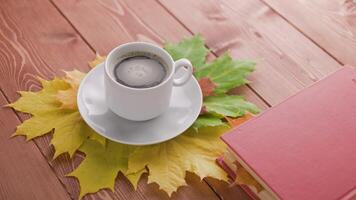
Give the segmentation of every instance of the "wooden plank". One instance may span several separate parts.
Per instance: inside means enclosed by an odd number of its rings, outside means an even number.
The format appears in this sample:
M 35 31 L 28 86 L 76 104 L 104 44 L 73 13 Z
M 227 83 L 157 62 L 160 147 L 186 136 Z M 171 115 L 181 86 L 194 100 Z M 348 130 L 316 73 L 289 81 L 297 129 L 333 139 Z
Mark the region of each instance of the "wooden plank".
M 39 90 L 38 80 L 34 77 L 52 78 L 57 74 L 63 74 L 61 70 L 69 70 L 76 68 L 88 71 L 87 62 L 95 56 L 94 52 L 87 46 L 75 31 L 58 12 L 53 5 L 46 1 L 35 0 L 30 2 L 26 1 L 14 0 L 16 1 L 7 1 L 0 6 L 0 83 L 0 87 L 10 101 L 15 101 L 19 96 L 15 91 L 22 90 Z M 65 178 L 64 175 L 72 171 L 74 166 L 78 164 L 80 160 L 76 157 L 73 163 L 67 156 L 63 156 L 53 161 L 52 162 L 53 148 L 49 148 L 49 143 L 51 136 L 47 136 L 35 139 L 35 142 L 67 190 L 73 190 L 75 189 L 76 193 L 71 193 L 72 197 L 78 196 L 78 184 L 76 180 L 72 178 Z M 29 116 L 20 114 L 21 119 L 24 120 Z M 13 140 L 20 140 L 19 136 Z M 12 125 L 12 129 L 16 128 Z
M 294 1 L 272 0 L 262 0 L 265 2 L 311 39 L 343 64 L 347 64 L 356 65 L 356 39 L 356 19 L 355 15 L 356 5 L 355 1 L 351 0 L 335 1 L 312 0 L 304 1 Z
M 340 64 L 293 27 L 267 6 L 258 0 L 247 0 L 243 1 L 225 0 L 220 1 L 208 0 L 197 0 L 193 1 L 185 0 L 178 1 L 160 0 L 160 2 L 184 24 L 188 28 L 194 32 L 200 32 L 206 38 L 208 46 L 218 55 L 227 50 L 231 51 L 233 57 L 240 58 L 258 59 L 259 61 L 256 72 L 251 76 L 252 82 L 250 86 L 272 105 L 278 104 L 281 100 L 323 77 L 340 67 Z
M 46 159 L 42 156 L 40 151 L 32 141 L 26 142 L 23 138 L 19 139 L 11 138 L 10 137 L 15 131 L 14 127 L 20 123 L 20 122 L 15 113 L 9 108 L 3 107 L 8 103 L 0 90 L 0 131 L 1 129 L 0 139 L 0 199 L 38 199 L 47 200 L 51 199 L 55 200 L 64 199 L 70 199 L 70 198 L 67 192 L 61 184 L 56 175 L 49 166 Z

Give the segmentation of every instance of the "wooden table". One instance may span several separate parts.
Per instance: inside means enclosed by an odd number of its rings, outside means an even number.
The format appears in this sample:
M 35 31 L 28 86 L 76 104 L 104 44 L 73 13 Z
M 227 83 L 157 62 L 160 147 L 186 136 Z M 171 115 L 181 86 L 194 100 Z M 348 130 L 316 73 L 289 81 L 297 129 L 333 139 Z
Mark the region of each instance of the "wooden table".
M 234 58 L 249 58 L 258 60 L 257 70 L 250 77 L 251 83 L 246 87 L 239 88 L 236 92 L 244 94 L 248 99 L 263 108 L 272 106 L 330 73 L 345 64 L 356 64 L 356 4 L 354 0 L 297 0 L 293 1 L 273 0 L 135 0 L 1 0 L 0 8 L 0 106 L 18 99 L 17 90 L 39 90 L 39 84 L 35 77 L 52 78 L 56 75 L 63 75 L 63 71 L 78 68 L 84 71 L 89 71 L 88 61 L 94 58 L 96 52 L 105 55 L 114 47 L 122 43 L 139 40 L 161 44 L 165 41 L 177 42 L 182 38 L 197 33 L 202 34 L 211 50 L 209 60 L 220 55 L 229 49 Z M 48 147 L 50 136 L 40 138 L 27 142 L 21 137 L 9 139 L 18 124 L 30 116 L 0 107 L 0 199 L 56 199 L 78 199 L 79 183 L 74 179 L 65 177 L 83 158 L 78 154 L 72 161 L 66 156 L 62 156 L 52 162 L 53 149 Z M 171 199 L 250 199 L 239 187 L 230 187 L 225 183 L 211 179 L 200 180 L 195 175 L 189 174 L 186 179 L 190 186 L 180 188 Z M 141 179 L 137 192 L 132 188 L 123 176 L 119 175 L 114 193 L 104 189 L 95 195 L 87 195 L 84 199 L 168 199 L 167 195 L 154 184 L 147 185 L 147 176 Z

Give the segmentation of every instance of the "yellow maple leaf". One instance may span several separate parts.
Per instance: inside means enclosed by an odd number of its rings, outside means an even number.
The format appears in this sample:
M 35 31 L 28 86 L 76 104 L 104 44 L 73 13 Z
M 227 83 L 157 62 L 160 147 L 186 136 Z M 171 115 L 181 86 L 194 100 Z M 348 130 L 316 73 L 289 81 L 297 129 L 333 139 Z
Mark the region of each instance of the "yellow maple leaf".
M 97 141 L 86 140 L 84 145 L 79 149 L 87 155 L 84 160 L 69 176 L 77 177 L 81 185 L 80 198 L 87 194 L 96 192 L 103 188 L 108 188 L 113 190 L 116 177 L 118 172 L 123 172 L 136 190 L 140 178 L 143 173 L 147 173 L 145 166 L 149 167 L 149 178 L 148 183 L 156 182 L 165 191 L 170 195 L 181 186 L 186 185 L 185 176 L 187 171 L 194 172 L 200 177 L 211 177 L 223 180 L 227 180 L 226 173 L 215 163 L 215 159 L 222 154 L 226 147 L 218 138 L 224 131 L 229 130 L 225 127 L 218 127 L 211 129 L 202 128 L 198 135 L 192 130 L 187 131 L 177 138 L 161 144 L 146 146 L 136 146 L 126 145 L 108 141 L 106 147 L 101 145 Z
M 226 173 L 215 163 L 215 159 L 225 151 L 226 147 L 219 138 L 220 135 L 228 129 L 225 127 L 216 127 L 212 128 L 204 128 L 200 129 L 198 134 L 192 130 L 188 130 L 183 134 L 169 141 L 155 145 L 137 147 L 129 157 L 128 173 L 131 172 L 136 172 L 142 169 L 142 166 L 147 166 L 149 169 L 148 183 L 156 182 L 160 188 L 167 192 L 170 196 L 180 186 L 186 185 L 185 178 L 187 171 L 195 173 L 202 178 L 207 177 L 211 177 L 223 180 L 227 180 Z
M 64 78 L 65 81 L 70 84 L 73 88 L 75 87 L 79 87 L 80 84 L 82 80 L 86 75 L 87 74 L 77 70 L 72 70 L 74 71 L 67 71 L 65 72 L 66 74 Z
M 246 185 L 251 186 L 255 188 L 256 188 L 257 192 L 264 190 L 263 186 L 255 180 L 245 168 L 243 168 L 243 166 L 237 162 L 233 163 L 236 165 L 236 176 L 235 183 L 242 185 Z
M 56 78 L 54 80 L 50 81 L 39 79 L 42 85 L 43 89 L 37 92 L 33 92 L 21 91 L 18 93 L 22 96 L 16 102 L 8 105 L 19 111 L 27 113 L 31 113 L 32 115 L 36 115 L 47 112 L 51 110 L 56 109 L 60 106 L 60 102 L 55 99 L 56 92 L 60 90 L 67 90 L 71 86 L 63 80 Z
M 92 61 L 89 62 L 89 66 L 93 68 L 99 64 L 105 61 L 106 57 L 107 56 L 102 56 L 97 53 L 96 56 L 96 58 Z
M 91 130 L 92 132 L 92 133 L 89 137 L 89 138 L 98 142 L 104 146 L 106 145 L 106 138 L 104 138 L 104 137 L 100 135 L 95 132 L 93 131 L 95 130 Z
M 99 191 L 100 189 L 107 188 L 114 190 L 114 186 L 116 177 L 119 172 L 126 174 L 128 163 L 129 152 L 130 153 L 134 147 L 127 145 L 122 144 L 108 141 L 106 147 L 100 144 L 96 141 L 90 140 L 86 140 L 82 147 L 80 147 L 80 151 L 86 154 L 84 161 L 71 173 L 66 176 L 74 176 L 79 180 L 81 188 L 79 198 L 81 198 L 85 195 L 89 193 L 93 193 Z M 137 173 L 131 173 L 129 176 L 129 180 L 134 182 L 132 183 L 137 186 L 137 182 L 141 175 L 146 171 L 142 170 Z
M 54 158 L 63 153 L 68 152 L 71 157 L 88 137 L 95 139 L 104 144 L 106 140 L 96 134 L 83 120 L 77 110 L 63 109 L 61 106 L 61 102 L 56 98 L 59 91 L 71 89 L 71 84 L 64 80 L 56 78 L 54 80 L 48 81 L 40 79 L 43 89 L 37 92 L 20 92 L 21 96 L 17 101 L 8 105 L 19 111 L 31 114 L 33 116 L 18 126 L 14 135 L 24 135 L 29 140 L 39 136 L 41 136 L 54 130 L 53 137 L 50 143 L 54 146 L 55 150 Z
M 134 172 L 126 174 L 126 178 L 130 181 L 136 191 L 138 184 L 138 183 L 142 174 L 147 173 L 147 170 L 144 166 L 142 169 L 137 172 Z
M 83 122 L 78 111 L 70 112 L 62 110 L 54 110 L 40 115 L 35 115 L 17 127 L 15 135 L 25 135 L 28 141 L 29 140 L 47 133 L 54 129 L 55 129 L 51 143 L 54 146 L 55 150 L 54 158 L 63 153 L 68 152 L 71 157 L 76 150 L 80 147 L 84 140 L 91 134 L 93 134 L 91 129 Z
M 56 97 L 61 103 L 61 108 L 66 109 L 71 109 L 73 110 L 77 108 L 77 103 L 76 99 L 77 91 L 76 89 L 67 89 L 69 90 L 58 91 Z
M 64 109 L 70 109 L 74 110 L 77 109 L 77 95 L 80 83 L 85 76 L 86 74 L 77 70 L 73 70 L 73 71 L 66 72 L 66 76 L 64 78 L 65 82 L 67 82 L 70 86 L 71 87 L 65 90 L 59 90 L 56 96 L 58 101 L 61 102 L 61 107 Z

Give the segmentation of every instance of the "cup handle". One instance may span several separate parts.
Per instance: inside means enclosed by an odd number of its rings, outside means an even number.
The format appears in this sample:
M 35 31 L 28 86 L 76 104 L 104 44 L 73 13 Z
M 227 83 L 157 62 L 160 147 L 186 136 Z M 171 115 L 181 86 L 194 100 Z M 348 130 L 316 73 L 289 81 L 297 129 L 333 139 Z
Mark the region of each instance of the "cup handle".
M 193 69 L 191 62 L 187 59 L 183 58 L 178 60 L 174 63 L 175 73 L 177 73 L 180 68 L 185 67 L 186 67 L 186 69 L 185 73 L 181 77 L 173 79 L 173 85 L 175 86 L 179 86 L 183 85 L 188 82 L 192 75 Z

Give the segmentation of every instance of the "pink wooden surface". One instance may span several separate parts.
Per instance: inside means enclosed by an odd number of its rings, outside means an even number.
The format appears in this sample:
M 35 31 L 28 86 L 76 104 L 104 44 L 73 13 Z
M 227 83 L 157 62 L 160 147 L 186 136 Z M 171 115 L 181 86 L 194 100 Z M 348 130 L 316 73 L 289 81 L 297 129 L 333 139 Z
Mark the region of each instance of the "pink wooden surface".
M 52 79 L 54 75 L 61 75 L 63 70 L 77 68 L 83 71 L 88 71 L 87 62 L 94 58 L 95 53 L 107 54 L 113 47 L 126 42 L 138 40 L 161 44 L 165 41 L 176 42 L 193 34 L 201 33 L 211 51 L 209 60 L 229 50 L 235 58 L 258 59 L 257 71 L 250 76 L 252 83 L 245 87 L 238 88 L 233 92 L 245 95 L 248 99 L 263 108 L 277 104 L 288 96 L 324 77 L 344 64 L 355 64 L 356 49 L 355 44 L 356 20 L 354 16 L 356 7 L 352 1 L 323 1 L 319 0 L 301 1 L 267 0 L 196 0 L 192 1 L 156 0 L 89 0 L 83 1 L 67 0 L 35 0 L 31 1 L 13 0 L 4 0 L 0 5 L 0 106 L 18 99 L 17 90 L 39 90 L 35 76 Z M 64 176 L 83 160 L 81 155 L 76 155 L 72 161 L 66 156 L 62 156 L 52 162 L 53 149 L 48 146 L 50 136 L 42 137 L 26 143 L 22 138 L 9 138 L 21 120 L 25 120 L 29 116 L 17 113 L 7 108 L 0 108 L 0 199 L 77 199 L 79 194 L 79 184 L 75 179 Z M 181 188 L 171 198 L 176 199 L 250 199 L 239 187 L 231 187 L 226 183 L 211 179 L 199 180 L 194 174 L 189 174 L 186 179 L 190 185 Z M 154 184 L 147 184 L 147 175 L 142 178 L 136 192 L 123 176 L 119 174 L 114 192 L 103 190 L 96 194 L 86 196 L 85 199 L 168 199 L 167 195 Z

